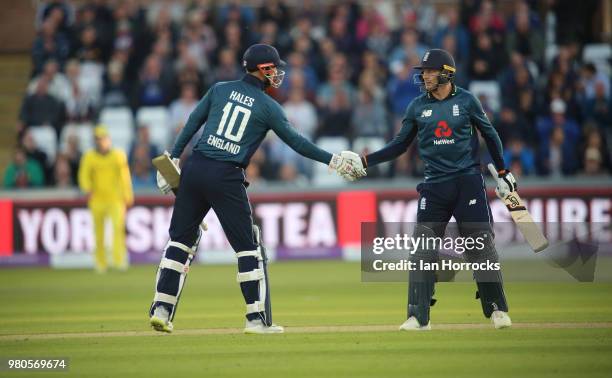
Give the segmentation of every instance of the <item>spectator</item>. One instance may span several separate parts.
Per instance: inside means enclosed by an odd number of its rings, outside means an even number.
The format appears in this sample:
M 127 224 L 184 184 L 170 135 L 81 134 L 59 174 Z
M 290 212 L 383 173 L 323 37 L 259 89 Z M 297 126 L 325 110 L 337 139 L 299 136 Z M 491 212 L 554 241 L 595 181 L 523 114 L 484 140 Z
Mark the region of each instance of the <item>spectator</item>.
M 55 97 L 58 101 L 65 102 L 71 97 L 71 85 L 67 77 L 59 71 L 59 65 L 57 61 L 53 60 L 50 60 L 44 63 L 43 71 L 37 76 L 32 79 L 28 85 L 27 92 L 29 94 L 34 94 L 37 89 L 39 81 L 44 78 L 48 81 L 48 91 L 51 96 Z
M 94 26 L 86 26 L 82 31 L 80 35 L 79 42 L 76 52 L 76 57 L 82 61 L 97 62 L 102 62 L 102 49 L 98 41 L 98 37 L 97 32 Z
M 409 2 L 401 2 L 401 10 L 404 21 L 404 26 L 418 29 L 423 35 L 423 39 L 430 41 L 433 36 L 436 17 L 436 11 L 434 6 L 430 0 L 412 0 Z
M 107 77 L 105 81 L 104 89 L 101 103 L 102 107 L 120 107 L 129 106 L 129 100 L 128 98 L 129 88 L 127 83 L 124 79 L 124 66 L 119 60 L 112 60 L 107 67 Z
M 374 52 L 369 50 L 365 50 L 362 55 L 362 67 L 361 74 L 368 73 L 374 76 L 376 81 L 381 84 L 386 83 L 387 79 L 388 73 L 385 66 Z
M 316 131 L 317 121 L 317 111 L 313 104 L 306 100 L 304 90 L 301 88 L 293 88 L 290 92 L 288 100 L 283 105 L 289 121 L 298 131 L 311 140 L 313 139 Z
M 20 147 L 18 147 L 15 152 L 12 163 L 10 163 L 6 170 L 4 178 L 4 187 L 9 188 L 18 188 L 39 187 L 44 185 L 44 174 L 42 169 L 37 161 L 28 158 L 24 150 Z
M 269 161 L 273 162 L 273 165 L 279 167 L 279 178 L 282 180 L 288 180 L 295 173 L 295 177 L 302 176 L 312 177 L 312 162 L 301 158 L 299 155 L 279 139 L 275 134 L 270 134 L 266 141 Z M 305 99 L 304 88 L 295 87 L 290 90 L 288 101 L 283 104 L 288 120 L 297 131 L 309 139 L 313 140 L 317 125 L 317 115 L 315 107 Z
M 271 1 L 266 1 L 261 9 L 259 16 L 259 21 L 265 23 L 269 22 L 277 25 L 281 32 L 284 33 L 288 30 L 291 18 L 287 7 L 283 1 L 277 0 L 273 0 Z
M 22 134 L 21 141 L 21 146 L 28 159 L 36 161 L 42 170 L 44 177 L 44 184 L 50 184 L 52 180 L 51 163 L 46 153 L 38 147 L 36 143 L 29 130 L 25 130 Z
M 385 19 L 379 14 L 373 4 L 366 4 L 361 9 L 361 13 L 360 17 L 357 21 L 355 33 L 356 39 L 361 42 L 365 41 L 370 35 L 376 31 L 379 34 L 389 34 L 385 23 Z
M 41 78 L 38 82 L 35 93 L 31 95 L 26 96 L 22 104 L 20 115 L 21 127 L 49 125 L 55 128 L 58 137 L 65 121 L 65 108 L 64 104 L 52 96 L 48 92 L 49 83 L 47 78 Z
M 185 64 L 178 71 L 175 79 L 174 88 L 172 92 L 172 98 L 177 98 L 180 94 L 180 89 L 182 86 L 190 84 L 195 86 L 197 93 L 203 90 L 205 86 L 205 79 L 201 72 L 198 68 L 195 60 L 188 56 L 186 60 L 183 63 Z
M 186 53 L 192 58 L 196 60 L 198 68 L 202 70 L 210 69 L 211 64 L 209 58 L 218 45 L 216 35 L 210 26 L 205 23 L 208 12 L 198 8 L 191 11 L 188 15 L 186 24 L 182 31 L 182 38 L 186 45 Z
M 391 72 L 398 72 L 402 63 L 406 61 L 411 56 L 415 55 L 420 58 L 423 57 L 428 48 L 427 46 L 420 43 L 417 29 L 410 28 L 403 31 L 401 35 L 401 45 L 395 48 L 391 53 L 389 57 L 389 67 Z
M 521 111 L 517 111 L 509 107 L 502 107 L 497 120 L 494 124 L 504 145 L 514 139 L 518 139 L 527 143 L 531 147 L 535 147 L 538 136 L 534 129 L 534 124 L 531 120 L 527 119 L 525 114 Z
M 160 106 L 164 105 L 168 102 L 170 90 L 163 85 L 161 74 L 162 67 L 159 57 L 152 55 L 147 58 L 144 68 L 141 73 L 140 80 L 136 93 L 137 97 L 133 100 L 137 107 L 148 106 Z
M 519 168 L 522 175 L 531 175 L 535 173 L 535 157 L 533 151 L 523 143 L 522 139 L 514 138 L 505 144 L 504 157 L 504 161 L 513 163 L 512 171 L 517 173 L 517 168 Z
M 399 70 L 392 75 L 387 86 L 387 91 L 391 106 L 391 110 L 396 119 L 402 118 L 409 103 L 415 98 L 421 94 L 419 86 L 414 83 L 414 74 L 420 74 L 420 72 L 411 67 L 417 66 L 420 60 L 416 55 L 412 55 L 401 65 Z
M 68 1 L 62 0 L 56 1 L 41 2 L 37 9 L 35 23 L 36 27 L 40 27 L 45 21 L 50 20 L 57 26 L 59 32 L 66 33 L 70 31 L 70 27 L 74 22 L 75 14 L 73 5 Z
M 446 50 L 453 56 L 459 56 L 455 60 L 455 66 L 456 70 L 454 83 L 461 87 L 467 87 L 469 83 L 469 76 L 467 70 L 469 62 L 468 59 L 469 51 L 462 52 L 460 53 L 457 48 L 457 41 L 454 34 L 447 34 L 442 40 L 442 49 Z
M 310 38 L 305 35 L 300 35 L 293 40 L 293 51 L 300 54 L 304 57 L 305 63 L 316 71 L 313 63 L 316 62 L 319 55 L 319 50 L 317 42 Z M 317 82 L 318 80 L 318 74 L 317 76 Z
M 197 93 L 195 84 L 187 83 L 181 87 L 181 92 L 180 97 L 171 104 L 169 109 L 170 117 L 170 125 L 172 129 L 172 134 L 177 135 L 182 130 L 189 116 L 196 106 L 198 101 Z
M 279 171 L 278 180 L 284 183 L 299 186 L 304 186 L 308 184 L 308 181 L 306 177 L 300 173 L 294 164 L 285 162 L 280 166 Z
M 158 2 L 147 5 L 147 18 L 148 24 L 158 38 L 167 39 L 170 44 L 175 45 L 179 37 L 179 31 L 177 27 L 177 23 L 182 23 L 185 13 L 184 4 L 177 2 L 170 3 L 166 2 L 165 3 Z M 203 18 L 202 16 L 202 28 L 204 27 Z
M 354 89 L 348 80 L 349 75 L 348 68 L 348 63 L 345 55 L 337 52 L 332 58 L 328 68 L 328 80 L 319 87 L 317 94 L 317 100 L 319 107 L 326 108 L 333 98 L 335 98 L 336 93 L 340 91 L 345 94 L 350 105 L 354 98 Z
M 286 97 L 289 91 L 290 80 L 291 77 L 294 72 L 299 71 L 303 75 L 307 91 L 312 92 L 316 92 L 318 85 L 318 79 L 315 71 L 313 67 L 307 64 L 304 55 L 298 52 L 294 52 L 289 55 L 287 62 L 288 64 L 285 70 L 286 77 L 288 80 L 284 80 L 281 88 L 281 92 Z
M 249 164 L 245 170 L 245 174 L 247 182 L 252 186 L 258 186 L 268 180 L 262 176 L 262 171 L 265 171 L 264 166 L 269 167 L 268 171 L 277 171 L 278 166 L 273 164 L 267 160 L 266 153 L 264 152 L 264 148 L 258 148 L 254 153 Z M 274 175 L 272 178 L 276 178 Z
M 538 121 L 537 127 L 540 139 L 540 145 L 539 160 L 540 166 L 539 170 L 544 174 L 551 174 L 555 176 L 574 174 L 578 166 L 578 160 L 576 144 L 580 134 L 579 126 L 574 120 L 566 118 L 566 104 L 559 98 L 555 98 L 551 104 L 551 116 L 543 118 Z
M 213 82 L 226 81 L 236 80 L 240 78 L 244 74 L 244 70 L 241 68 L 237 62 L 236 51 L 229 48 L 225 48 L 220 51 L 219 56 L 219 62 L 217 66 L 213 71 Z
M 601 175 L 611 172 L 610 152 L 605 140 L 602 136 L 601 131 L 595 127 L 591 127 L 587 126 L 587 130 L 585 134 L 585 138 L 586 142 L 582 153 L 584 172 L 589 175 Z
M 485 32 L 491 39 L 491 44 L 496 47 L 500 47 L 503 40 L 503 34 L 505 30 L 505 24 L 502 16 L 495 8 L 493 1 L 489 0 L 485 0 L 480 3 L 479 11 L 470 18 L 469 23 L 469 29 L 472 35 L 480 35 Z
M 602 161 L 601 152 L 597 148 L 589 147 L 585 150 L 584 159 L 584 173 L 593 176 L 597 175 L 601 175 L 605 173 L 602 167 Z
M 147 153 L 148 159 L 151 160 L 155 157 L 159 155 L 158 149 L 155 145 L 151 143 L 150 138 L 150 130 L 146 125 L 142 125 L 136 129 L 136 137 L 132 144 L 130 148 L 129 155 L 128 159 L 130 166 L 134 163 L 134 159 L 136 158 L 136 152 L 143 153 L 143 151 Z
M 466 62 L 469 58 L 470 42 L 469 33 L 460 22 L 458 8 L 450 6 L 447 10 L 444 19 L 444 25 L 438 28 L 433 41 L 435 47 L 442 48 L 444 39 L 452 35 L 454 38 L 456 48 L 456 52 L 453 56 L 456 62 Z
M 392 44 L 391 36 L 389 32 L 382 23 L 377 23 L 372 24 L 370 33 L 367 36 L 364 43 L 366 48 L 376 54 L 377 58 L 382 59 L 386 59 Z
M 329 27 L 328 33 L 329 37 L 334 43 L 338 51 L 339 51 L 347 55 L 350 55 L 354 53 L 356 49 L 356 44 L 348 28 L 348 20 L 344 17 L 339 15 L 332 18 L 330 22 Z
M 506 48 L 508 55 L 515 51 L 519 53 L 524 57 L 534 62 L 539 66 L 542 67 L 545 48 L 543 35 L 536 30 L 532 29 L 529 10 L 529 8 L 519 7 L 519 11 L 514 15 L 514 30 L 511 30 L 507 35 L 506 44 Z
M 236 64 L 238 61 L 238 57 L 242 57 L 246 49 L 245 46 L 251 44 L 247 37 L 243 35 L 242 31 L 239 24 L 235 22 L 230 22 L 224 26 L 223 42 L 221 45 L 225 49 L 229 49 L 234 51 L 236 60 Z
M 57 32 L 57 25 L 53 18 L 47 18 L 42 24 L 37 37 L 34 42 L 32 49 L 33 76 L 41 72 L 45 63 L 49 60 L 55 60 L 61 67 L 67 59 L 70 53 L 70 47 L 69 42 L 65 36 Z
M 327 81 L 328 67 L 329 62 L 331 62 L 334 56 L 338 53 L 334 41 L 329 38 L 323 38 L 320 42 L 320 53 L 317 60 L 313 63 L 317 72 L 317 77 L 322 81 Z
M 360 88 L 358 95 L 357 105 L 353 110 L 351 122 L 355 137 L 386 137 L 388 133 L 386 112 L 383 104 L 369 88 Z
M 73 133 L 67 136 L 65 147 L 61 154 L 63 156 L 66 158 L 70 166 L 71 178 L 73 183 L 77 183 L 77 175 L 81 158 L 81 151 L 79 147 L 79 140 L 76 134 Z
M 610 96 L 606 96 L 605 91 L 605 85 L 601 82 L 595 83 L 594 98 L 584 100 L 582 104 L 582 112 L 585 116 L 585 120 L 595 122 L 600 129 L 607 129 L 612 132 L 612 100 Z
M 547 110 L 553 99 L 559 97 L 565 102 L 567 109 L 568 116 L 575 117 L 578 115 L 578 111 L 576 101 L 576 88 L 578 80 L 577 74 L 575 70 L 575 62 L 577 53 L 573 45 L 568 45 L 559 47 L 559 54 L 552 63 L 553 68 L 549 74 L 544 99 L 546 102 L 542 108 Z
M 75 60 L 68 61 L 66 68 L 66 72 L 70 87 L 70 93 L 66 101 L 66 110 L 68 121 L 78 123 L 93 121 L 96 109 L 95 98 L 98 95 L 87 91 L 87 88 L 80 76 L 80 67 L 79 62 Z
M 152 168 L 150 150 L 146 145 L 138 144 L 133 149 L 131 152 L 130 164 L 130 168 L 132 183 L 134 189 L 149 188 L 156 188 L 156 170 Z M 139 128 L 143 130 L 147 128 Z
M 312 103 L 316 102 L 316 92 L 313 90 L 309 90 L 309 86 L 307 82 L 303 70 L 293 70 L 291 74 L 288 78 L 283 81 L 283 85 L 278 93 L 279 101 L 286 100 L 293 90 L 299 90 L 303 92 L 306 100 Z
M 502 66 L 503 60 L 503 56 L 500 56 L 500 52 L 494 48 L 493 42 L 489 34 L 484 31 L 476 36 L 476 45 L 471 54 L 471 61 L 469 73 L 472 80 L 495 80 L 497 74 Z
M 587 63 L 580 69 L 579 91 L 582 101 L 590 101 L 595 99 L 596 95 L 596 89 L 598 85 L 602 87 L 604 98 L 610 98 L 610 78 L 596 69 L 595 65 L 591 63 Z
M 53 185 L 57 188 L 69 188 L 75 186 L 74 176 L 72 170 L 70 162 L 66 156 L 60 154 L 57 157 L 53 169 Z
M 321 125 L 318 136 L 345 136 L 350 135 L 350 123 L 351 113 L 355 100 L 355 91 L 352 85 L 346 80 L 347 74 L 346 68 L 347 64 L 345 56 L 341 54 L 337 54 L 330 64 L 329 71 L 329 81 L 320 86 L 317 97 L 318 104 L 322 111 Z

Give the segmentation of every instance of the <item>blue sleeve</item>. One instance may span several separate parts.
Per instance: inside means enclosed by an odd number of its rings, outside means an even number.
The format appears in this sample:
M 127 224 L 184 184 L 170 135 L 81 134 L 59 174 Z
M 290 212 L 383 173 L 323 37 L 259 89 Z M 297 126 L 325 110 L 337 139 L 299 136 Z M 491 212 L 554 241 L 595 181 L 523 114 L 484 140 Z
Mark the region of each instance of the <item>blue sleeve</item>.
M 283 109 L 275 102 L 269 109 L 270 128 L 278 135 L 280 139 L 299 154 L 313 160 L 315 160 L 325 164 L 329 164 L 332 158 L 332 154 L 320 148 L 311 142 L 294 129 L 288 120 Z
M 500 137 L 488 118 L 483 109 L 482 105 L 478 99 L 472 95 L 471 97 L 470 116 L 471 121 L 477 128 L 484 139 L 497 171 L 505 169 L 505 165 L 503 155 L 503 149 Z
M 184 149 L 194 135 L 204 123 L 207 119 L 209 114 L 213 94 L 216 86 L 212 86 L 198 104 L 194 110 L 190 115 L 184 127 L 179 134 L 174 144 L 171 154 L 172 158 L 179 158 Z
M 367 166 L 371 166 L 394 159 L 404 153 L 417 135 L 418 128 L 414 114 L 414 106 L 412 101 L 407 109 L 404 117 L 402 121 L 402 126 L 398 134 L 384 147 L 378 151 L 372 153 L 365 156 L 364 159 Z

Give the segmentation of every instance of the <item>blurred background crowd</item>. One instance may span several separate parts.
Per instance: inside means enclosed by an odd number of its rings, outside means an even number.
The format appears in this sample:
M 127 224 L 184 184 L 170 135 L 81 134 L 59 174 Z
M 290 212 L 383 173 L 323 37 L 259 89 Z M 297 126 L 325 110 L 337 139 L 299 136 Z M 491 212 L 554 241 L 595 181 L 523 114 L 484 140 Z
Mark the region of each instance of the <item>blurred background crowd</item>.
M 35 26 L 38 33 L 31 50 L 32 66 L 31 79 L 25 91 L 18 122 L 19 138 L 13 161 L 4 175 L 4 187 L 75 186 L 80 155 L 92 145 L 92 128 L 99 123 L 107 125 L 115 146 L 127 152 L 135 189 L 155 186 L 151 157 L 168 148 L 207 89 L 215 82 L 239 79 L 243 74 L 241 55 L 251 43 L 267 43 L 276 46 L 288 65 L 282 87 L 269 93 L 282 104 L 290 121 L 303 135 L 333 152 L 349 148 L 361 153 L 381 147 L 398 131 L 405 108 L 421 92 L 413 82 L 414 69 L 427 48 L 444 48 L 454 55 L 457 66 L 456 83 L 478 95 L 504 143 L 506 163 L 517 176 L 611 175 L 610 148 L 612 133 L 610 47 L 604 40 L 601 22 L 602 2 L 596 0 L 566 1 L 417 0 L 327 1 L 293 1 L 271 0 L 259 2 L 219 1 L 40 1 Z M 324 181 L 325 171 L 296 154 L 270 133 L 246 170 L 249 182 L 278 181 L 304 185 Z M 421 177 L 423 168 L 414 145 L 398 161 L 370 170 L 368 178 Z M 485 147 L 481 148 L 483 163 L 490 160 Z

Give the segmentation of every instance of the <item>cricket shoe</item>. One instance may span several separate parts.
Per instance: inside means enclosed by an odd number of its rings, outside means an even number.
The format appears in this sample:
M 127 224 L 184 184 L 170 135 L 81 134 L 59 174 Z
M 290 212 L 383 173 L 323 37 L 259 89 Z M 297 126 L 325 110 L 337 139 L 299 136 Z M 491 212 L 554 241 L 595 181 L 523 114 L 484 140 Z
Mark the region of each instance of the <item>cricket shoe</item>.
M 497 310 L 492 312 L 491 319 L 493 324 L 495 328 L 496 329 L 500 329 L 507 328 L 511 327 L 512 323 L 510 318 L 507 312 Z
M 284 327 L 273 324 L 270 326 L 266 326 L 260 319 L 256 319 L 251 321 L 247 320 L 245 325 L 244 332 L 246 334 L 273 334 L 284 333 Z
M 173 329 L 173 324 L 169 319 L 169 315 L 170 315 L 168 311 L 165 307 L 160 305 L 156 307 L 153 314 L 150 319 L 150 323 L 154 330 L 161 332 L 171 333 Z
M 429 321 L 426 326 L 422 326 L 416 318 L 417 317 L 411 316 L 399 327 L 399 330 L 408 331 L 426 331 L 431 330 L 431 326 Z

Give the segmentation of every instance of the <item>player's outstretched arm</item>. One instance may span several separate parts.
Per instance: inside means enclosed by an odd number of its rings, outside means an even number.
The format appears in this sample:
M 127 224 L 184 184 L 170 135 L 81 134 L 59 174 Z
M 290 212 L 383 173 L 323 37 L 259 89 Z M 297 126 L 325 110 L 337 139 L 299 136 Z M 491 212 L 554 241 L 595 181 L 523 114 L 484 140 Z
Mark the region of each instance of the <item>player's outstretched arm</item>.
M 361 164 L 364 169 L 371 166 L 395 159 L 405 152 L 416 136 L 418 130 L 415 117 L 414 116 L 414 106 L 412 102 L 408 107 L 405 114 L 400 131 L 388 144 L 381 149 L 377 151 L 361 157 Z
M 349 172 L 352 174 L 354 170 L 350 160 L 345 156 L 338 154 L 333 154 L 320 148 L 295 130 L 288 120 L 283 110 L 278 103 L 273 102 L 268 109 L 268 118 L 270 121 L 270 127 L 279 137 L 284 142 L 295 151 L 301 155 L 308 158 L 322 163 L 328 165 L 330 169 L 334 170 L 343 177 L 350 180 Z

